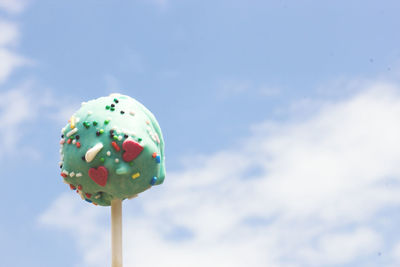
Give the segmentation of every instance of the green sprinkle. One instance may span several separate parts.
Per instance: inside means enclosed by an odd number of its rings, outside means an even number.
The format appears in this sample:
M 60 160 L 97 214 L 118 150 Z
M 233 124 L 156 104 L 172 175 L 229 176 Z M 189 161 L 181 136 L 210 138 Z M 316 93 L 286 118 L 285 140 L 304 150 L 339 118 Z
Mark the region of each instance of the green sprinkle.
M 97 121 L 93 121 L 93 125 L 95 126 L 99 123 Z
M 114 140 L 118 140 L 118 136 L 114 135 L 113 138 Z
M 114 98 L 114 102 L 117 103 L 118 103 L 118 99 L 116 98 Z
M 138 138 L 138 141 L 141 142 L 142 140 L 142 138 Z
M 104 129 L 100 129 L 99 132 L 101 134 L 105 133 L 104 132 Z
M 103 162 L 106 160 L 102 157 L 101 159 L 100 157 L 100 161 Z
M 74 139 L 74 136 L 70 136 L 69 139 Z
M 104 124 L 108 124 L 110 121 L 111 120 L 106 120 L 105 119 Z
M 116 109 L 113 107 L 111 107 L 110 110 L 113 111 Z
M 89 124 L 86 120 L 84 123 L 83 121 L 83 125 L 87 128 L 89 128 L 90 125 Z
M 110 109 L 110 106 L 108 105 L 107 104 L 105 108 L 108 110 Z

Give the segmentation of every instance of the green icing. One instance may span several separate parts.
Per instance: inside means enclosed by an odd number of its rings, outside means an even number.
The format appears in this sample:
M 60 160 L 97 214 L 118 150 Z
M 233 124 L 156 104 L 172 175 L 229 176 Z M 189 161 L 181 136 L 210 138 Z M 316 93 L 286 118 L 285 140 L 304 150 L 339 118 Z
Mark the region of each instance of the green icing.
M 69 175 L 64 178 L 65 182 L 77 188 L 81 186 L 81 194 L 83 198 L 103 206 L 110 206 L 112 198 L 124 199 L 132 197 L 150 188 L 153 177 L 157 177 L 156 185 L 163 183 L 165 176 L 164 142 L 161 130 L 157 121 L 152 113 L 139 102 L 128 96 L 114 94 L 107 97 L 102 97 L 82 104 L 81 108 L 74 114 L 76 132 L 69 137 L 66 136 L 72 129 L 69 122 L 62 131 L 65 143 L 61 145 L 62 159 L 62 172 Z M 124 140 L 133 140 L 143 147 L 142 151 L 132 162 L 125 162 L 122 156 L 124 152 L 122 148 Z M 93 181 L 89 176 L 89 169 L 96 168 L 103 166 L 108 170 L 107 183 L 102 186 Z M 83 159 L 87 151 L 99 143 L 103 144 L 102 148 L 90 163 Z M 153 157 L 154 152 L 162 158 L 159 164 Z M 120 148 L 119 153 L 113 148 L 112 142 L 117 143 Z M 140 176 L 134 179 L 131 177 L 138 172 Z M 80 147 L 76 146 L 76 142 L 80 142 Z M 109 136 L 112 129 L 114 136 Z M 71 138 L 70 144 L 66 141 Z

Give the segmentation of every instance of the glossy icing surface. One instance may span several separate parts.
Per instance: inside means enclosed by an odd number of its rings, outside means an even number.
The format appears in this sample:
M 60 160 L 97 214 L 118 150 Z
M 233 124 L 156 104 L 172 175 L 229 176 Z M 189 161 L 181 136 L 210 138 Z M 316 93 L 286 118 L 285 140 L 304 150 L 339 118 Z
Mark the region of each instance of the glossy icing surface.
M 153 114 L 139 102 L 128 96 L 114 94 L 107 97 L 102 97 L 82 104 L 81 108 L 72 116 L 68 123 L 62 130 L 60 145 L 61 163 L 60 161 L 61 175 L 70 188 L 77 191 L 83 199 L 96 205 L 109 206 L 114 198 L 124 199 L 133 197 L 155 185 L 163 183 L 165 176 L 164 142 L 160 127 Z

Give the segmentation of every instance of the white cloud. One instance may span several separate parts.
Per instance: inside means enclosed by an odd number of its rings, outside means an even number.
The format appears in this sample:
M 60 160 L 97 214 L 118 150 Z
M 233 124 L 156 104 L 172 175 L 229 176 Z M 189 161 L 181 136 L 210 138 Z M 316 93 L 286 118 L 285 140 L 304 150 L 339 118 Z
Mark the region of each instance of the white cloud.
M 39 89 L 33 81 L 28 81 L 20 85 L 11 89 L 0 92 L 0 157 L 6 153 L 13 156 L 14 149 L 24 136 L 31 134 L 35 129 L 26 125 L 34 126 L 36 121 L 56 121 L 58 126 L 64 125 L 69 117 L 76 109 L 79 104 L 68 99 L 57 97 L 49 90 Z M 38 150 L 31 147 L 24 146 L 24 150 L 25 156 L 32 158 L 36 158 L 40 157 Z
M 20 35 L 19 30 L 16 24 L 8 21 L 0 20 L 0 85 L 5 82 L 14 70 L 18 67 L 25 65 L 29 63 L 29 61 L 17 53 L 12 51 L 12 47 L 13 47 L 18 43 L 19 35 Z
M 13 14 L 22 12 L 25 8 L 27 6 L 28 2 L 27 0 L 0 0 L 0 9 L 3 9 L 8 12 Z
M 313 114 L 307 118 L 290 120 L 286 122 L 268 122 L 257 126 L 252 134 L 234 148 L 209 155 L 188 157 L 184 170 L 169 173 L 164 185 L 156 187 L 133 200 L 125 202 L 124 251 L 126 266 L 192 266 L 227 266 L 231 267 L 248 266 L 309 266 L 344 265 L 361 266 L 366 259 L 373 258 L 381 248 L 388 247 L 396 259 L 399 249 L 391 248 L 393 239 L 400 241 L 396 226 L 400 221 L 393 215 L 391 224 L 383 224 L 388 213 L 394 215 L 400 202 L 400 89 L 393 85 L 380 83 L 369 86 L 348 99 L 325 103 Z M 40 223 L 70 232 L 83 250 L 84 256 L 79 266 L 106 266 L 104 254 L 109 251 L 109 243 L 105 243 L 109 232 L 102 228 L 104 224 L 94 216 L 93 212 L 103 213 L 104 209 L 97 207 L 81 207 L 76 196 L 63 195 L 41 217 Z M 89 229 L 96 229 L 97 235 L 81 234 L 82 221 Z M 394 230 L 389 239 L 381 230 L 384 226 L 386 231 Z M 96 246 L 82 246 L 82 244 L 96 244 Z

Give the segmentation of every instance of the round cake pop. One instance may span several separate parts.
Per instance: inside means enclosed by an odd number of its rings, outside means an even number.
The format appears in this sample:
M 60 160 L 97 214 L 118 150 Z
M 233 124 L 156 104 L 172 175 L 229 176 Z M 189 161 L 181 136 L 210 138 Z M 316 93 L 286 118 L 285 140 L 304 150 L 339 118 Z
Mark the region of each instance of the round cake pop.
M 60 164 L 61 175 L 70 188 L 77 191 L 83 199 L 96 205 L 110 206 L 113 199 L 122 199 L 131 198 L 155 185 L 162 184 L 165 176 L 164 143 L 160 127 L 153 114 L 139 102 L 126 95 L 113 94 L 107 97 L 102 97 L 82 104 L 81 108 L 70 118 L 69 123 L 62 129 L 61 142 L 61 160 Z

